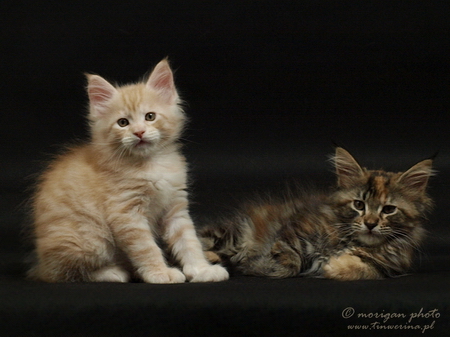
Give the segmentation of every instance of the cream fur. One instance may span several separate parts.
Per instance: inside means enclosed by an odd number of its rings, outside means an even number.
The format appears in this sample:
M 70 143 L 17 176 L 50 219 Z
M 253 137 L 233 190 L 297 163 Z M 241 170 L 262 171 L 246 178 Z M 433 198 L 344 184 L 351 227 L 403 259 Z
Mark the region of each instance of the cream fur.
M 42 175 L 33 201 L 34 229 L 36 244 L 37 263 L 30 272 L 31 277 L 49 282 L 90 281 L 126 282 L 134 276 L 150 283 L 180 283 L 187 279 L 193 282 L 221 281 L 229 278 L 225 268 L 211 265 L 204 256 L 189 214 L 186 187 L 186 163 L 176 143 L 182 130 L 185 117 L 179 105 L 179 99 L 173 83 L 173 76 L 167 61 L 163 60 L 156 66 L 147 83 L 140 83 L 116 88 L 98 75 L 88 75 L 88 92 L 90 100 L 89 118 L 91 130 L 91 141 L 83 145 L 73 147 L 53 161 Z M 182 267 L 182 271 L 168 265 L 157 242 L 156 238 L 162 238 L 167 245 L 168 251 Z

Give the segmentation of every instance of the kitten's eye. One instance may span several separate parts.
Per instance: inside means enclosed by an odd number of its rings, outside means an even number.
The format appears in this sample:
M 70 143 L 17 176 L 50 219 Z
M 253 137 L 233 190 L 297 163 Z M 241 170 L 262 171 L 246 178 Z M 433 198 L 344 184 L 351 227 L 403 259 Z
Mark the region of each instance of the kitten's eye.
M 117 122 L 117 124 L 121 127 L 127 127 L 125 126 L 129 125 L 129 123 L 128 119 L 124 118 L 120 118 Z
M 396 206 L 390 205 L 385 205 L 384 207 L 383 205 L 382 212 L 386 214 L 391 214 L 395 212 L 397 208 Z
M 359 200 L 354 200 L 353 204 L 356 209 L 359 210 L 364 210 L 365 208 L 365 203 L 363 201 Z
M 145 115 L 145 120 L 148 121 L 154 121 L 156 117 L 156 113 L 152 112 L 150 112 Z

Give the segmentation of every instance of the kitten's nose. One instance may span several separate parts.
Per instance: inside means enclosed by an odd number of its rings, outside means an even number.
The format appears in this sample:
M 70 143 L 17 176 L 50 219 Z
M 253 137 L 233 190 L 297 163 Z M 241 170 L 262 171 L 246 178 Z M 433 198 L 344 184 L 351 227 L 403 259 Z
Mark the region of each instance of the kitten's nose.
M 367 227 L 369 231 L 376 227 L 378 225 L 377 223 L 373 223 L 365 222 L 365 226 Z
M 143 135 L 145 132 L 146 131 L 137 131 L 139 132 L 134 132 L 134 136 L 135 135 L 139 138 L 141 139 Z

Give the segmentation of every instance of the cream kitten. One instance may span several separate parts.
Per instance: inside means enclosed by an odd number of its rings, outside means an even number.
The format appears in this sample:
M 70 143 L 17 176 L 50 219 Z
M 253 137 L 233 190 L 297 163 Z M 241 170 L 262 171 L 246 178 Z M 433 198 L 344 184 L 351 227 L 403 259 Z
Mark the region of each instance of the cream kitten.
M 73 147 L 53 161 L 41 176 L 33 202 L 33 227 L 36 247 L 37 263 L 28 274 L 33 278 L 48 282 L 102 281 L 115 282 L 126 282 L 135 276 L 148 283 L 168 283 L 220 281 L 228 279 L 228 273 L 223 267 L 209 264 L 205 259 L 189 213 L 186 186 L 186 163 L 179 150 L 178 140 L 185 121 L 169 64 L 163 59 L 155 68 L 146 83 L 115 87 L 98 75 L 88 75 L 89 115 L 91 139 L 88 143 Z M 165 243 L 168 255 L 182 266 L 182 271 L 167 265 L 162 248 L 157 244 L 158 239 Z

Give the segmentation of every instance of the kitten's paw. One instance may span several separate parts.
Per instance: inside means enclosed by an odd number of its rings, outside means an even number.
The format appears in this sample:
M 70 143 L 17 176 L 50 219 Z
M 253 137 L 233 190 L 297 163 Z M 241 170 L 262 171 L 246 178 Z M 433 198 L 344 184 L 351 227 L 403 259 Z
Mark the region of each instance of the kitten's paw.
M 128 272 L 122 268 L 117 266 L 108 266 L 103 268 L 102 268 L 92 273 L 91 277 L 94 282 L 120 282 L 125 283 L 129 281 L 130 280 L 130 276 Z
M 205 251 L 204 254 L 205 258 L 211 263 L 213 263 L 213 264 L 222 262 L 220 256 L 215 253 L 216 252 L 210 251 Z
M 343 254 L 336 257 L 331 257 L 328 262 L 323 268 L 324 275 L 326 278 L 339 280 L 344 281 L 356 280 L 365 279 L 377 279 L 381 277 L 376 270 L 372 267 L 362 261 L 358 256 L 347 254 Z
M 142 278 L 146 283 L 156 283 L 160 284 L 177 283 L 184 283 L 186 279 L 185 275 L 179 270 L 175 268 L 168 268 L 160 270 L 147 272 L 148 273 L 143 273 Z
M 211 265 L 207 265 L 199 266 L 194 266 L 190 265 L 183 268 L 183 271 L 187 278 L 191 282 L 217 282 L 227 280 L 229 277 L 227 270 L 223 267 L 219 265 Z

